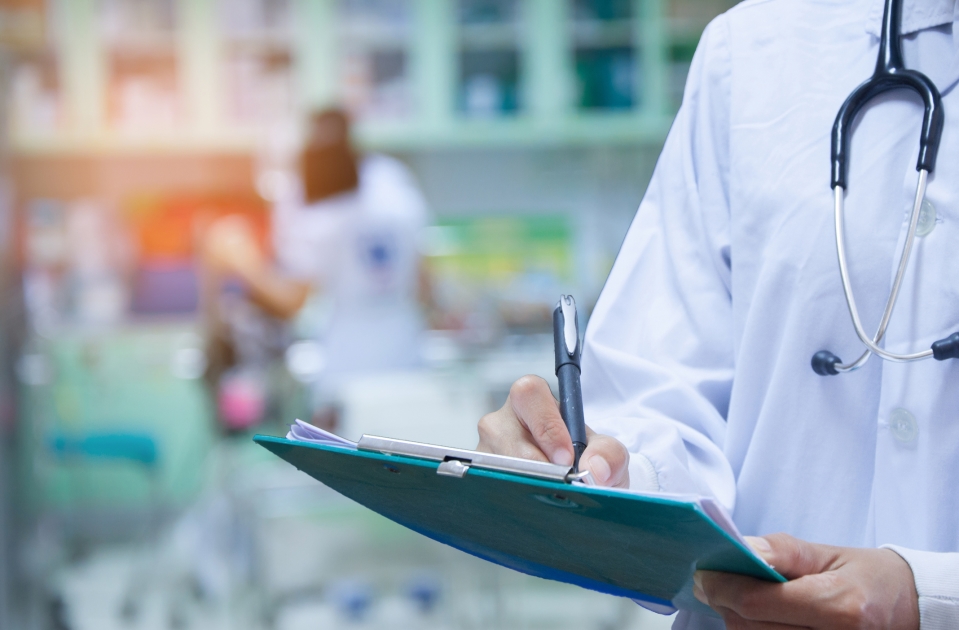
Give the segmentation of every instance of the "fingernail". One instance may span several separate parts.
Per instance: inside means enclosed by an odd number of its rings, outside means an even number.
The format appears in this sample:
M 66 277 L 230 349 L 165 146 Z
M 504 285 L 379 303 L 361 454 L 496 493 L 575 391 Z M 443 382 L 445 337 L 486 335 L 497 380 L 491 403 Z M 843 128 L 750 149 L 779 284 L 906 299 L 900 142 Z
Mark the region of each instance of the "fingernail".
M 772 549 L 770 544 L 765 538 L 761 537 L 745 536 L 744 538 L 753 550 L 766 560 L 769 561 L 772 556 Z
M 596 482 L 600 484 L 605 484 L 611 476 L 612 472 L 609 463 L 601 456 L 595 455 L 588 458 L 585 462 L 584 467 L 588 469 L 592 474 Z
M 708 600 L 703 589 L 701 572 L 698 571 L 694 573 L 693 580 L 694 582 L 693 593 L 697 600 L 698 600 L 704 604 L 708 605 Z
M 571 466 L 574 460 L 573 453 L 564 449 L 558 449 L 552 454 L 551 460 L 554 464 L 567 466 Z

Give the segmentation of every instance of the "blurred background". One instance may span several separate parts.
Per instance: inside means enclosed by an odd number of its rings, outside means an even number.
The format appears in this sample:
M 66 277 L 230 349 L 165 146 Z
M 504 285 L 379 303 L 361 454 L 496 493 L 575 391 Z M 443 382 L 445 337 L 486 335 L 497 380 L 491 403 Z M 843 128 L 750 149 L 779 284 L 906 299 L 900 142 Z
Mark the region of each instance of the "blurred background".
M 0 0 L 0 627 L 17 629 L 150 628 L 664 628 L 671 622 L 624 600 L 514 574 L 419 537 L 339 497 L 251 443 L 253 433 L 283 435 L 296 417 L 354 439 L 367 433 L 473 448 L 478 417 L 502 405 L 513 380 L 529 372 L 553 380 L 549 313 L 562 291 L 575 294 L 585 322 L 644 190 L 680 99 L 691 56 L 707 21 L 733 4 L 731 0 Z

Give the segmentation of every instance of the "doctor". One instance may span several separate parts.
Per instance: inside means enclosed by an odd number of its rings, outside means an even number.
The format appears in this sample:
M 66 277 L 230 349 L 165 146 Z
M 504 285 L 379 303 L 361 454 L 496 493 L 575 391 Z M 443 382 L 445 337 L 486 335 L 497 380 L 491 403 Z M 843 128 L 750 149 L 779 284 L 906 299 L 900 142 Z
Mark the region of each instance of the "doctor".
M 645 490 L 712 494 L 724 503 L 755 548 L 792 581 L 779 585 L 731 575 L 699 572 L 696 595 L 719 612 L 728 628 L 959 628 L 959 361 L 885 362 L 874 356 L 858 371 L 823 377 L 810 369 L 810 356 L 826 348 L 851 361 L 864 349 L 852 326 L 838 270 L 830 179 L 830 135 L 836 113 L 849 93 L 875 70 L 884 1 L 747 0 L 718 18 L 705 31 L 692 65 L 683 101 L 646 194 L 588 325 L 583 360 L 583 391 L 591 438 L 583 461 L 601 483 Z M 882 346 L 895 353 L 916 352 L 959 329 L 959 5 L 953 0 L 903 0 L 902 25 L 905 66 L 925 73 L 939 89 L 946 114 L 939 155 L 899 299 Z M 916 187 L 922 102 L 908 91 L 893 91 L 871 101 L 858 118 L 851 141 L 845 197 L 849 271 L 866 330 L 877 331 L 909 227 Z M 571 464 L 572 446 L 546 383 L 535 376 L 516 382 L 504 407 L 479 421 L 480 450 Z M 722 628 L 720 622 L 680 612 L 674 628 Z
M 428 206 L 411 173 L 400 161 L 382 154 L 358 155 L 351 143 L 350 122 L 346 113 L 337 108 L 316 112 L 309 121 L 307 141 L 299 157 L 299 177 L 295 185 L 275 202 L 272 215 L 272 233 L 276 264 L 259 250 L 248 229 L 233 216 L 215 223 L 207 232 L 205 253 L 215 266 L 242 280 L 254 302 L 273 315 L 286 319 L 296 316 L 312 292 L 324 292 L 332 303 L 332 313 L 324 330 L 314 331 L 325 348 L 325 368 L 314 386 L 315 422 L 334 425 L 341 389 L 353 379 L 374 373 L 412 369 L 419 365 L 420 338 L 425 327 L 423 309 L 430 304 L 429 285 L 420 256 L 421 235 L 429 219 Z

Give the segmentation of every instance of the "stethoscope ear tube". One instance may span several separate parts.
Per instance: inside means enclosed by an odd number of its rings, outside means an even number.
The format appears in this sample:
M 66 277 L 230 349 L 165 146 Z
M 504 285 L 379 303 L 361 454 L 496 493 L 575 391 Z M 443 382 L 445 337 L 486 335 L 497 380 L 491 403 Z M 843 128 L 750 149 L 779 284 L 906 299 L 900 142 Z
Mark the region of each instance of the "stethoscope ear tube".
M 840 187 L 847 190 L 847 162 L 852 125 L 856 116 L 865 104 L 874 97 L 889 90 L 905 88 L 911 89 L 921 97 L 924 103 L 924 113 L 920 139 L 920 148 L 916 167 L 917 171 L 924 170 L 930 173 L 934 171 L 943 127 L 943 109 L 939 92 L 927 77 L 911 70 L 901 70 L 896 73 L 872 77 L 858 87 L 846 100 L 837 115 L 832 132 L 831 159 L 831 188 Z
M 920 139 L 920 148 L 917 163 L 917 171 L 925 170 L 930 173 L 934 172 L 944 121 L 943 107 L 940 94 L 934 83 L 923 74 L 904 67 L 900 42 L 901 0 L 886 0 L 879 54 L 874 74 L 854 90 L 842 105 L 835 120 L 832 132 L 831 161 L 831 188 L 838 186 L 847 190 L 847 162 L 852 125 L 860 110 L 872 99 L 885 92 L 896 89 L 908 89 L 914 91 L 923 101 L 924 113 Z

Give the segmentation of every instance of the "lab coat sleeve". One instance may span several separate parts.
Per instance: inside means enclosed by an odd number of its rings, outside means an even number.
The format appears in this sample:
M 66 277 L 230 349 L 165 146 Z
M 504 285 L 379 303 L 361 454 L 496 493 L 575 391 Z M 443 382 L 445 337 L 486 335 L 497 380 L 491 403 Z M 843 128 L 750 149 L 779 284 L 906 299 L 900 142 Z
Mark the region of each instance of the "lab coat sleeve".
M 630 484 L 635 489 L 712 495 L 732 511 L 736 495 L 733 472 L 722 450 L 726 416 L 733 375 L 733 353 L 728 186 L 729 62 L 725 16 L 720 16 L 706 29 L 692 63 L 682 105 L 669 134 L 650 183 L 587 327 L 582 368 L 585 410 L 588 424 L 596 431 L 617 437 L 630 451 Z
M 911 566 L 919 599 L 920 630 L 943 630 L 955 628 L 959 615 L 959 553 L 941 553 L 913 550 L 891 545 L 884 546 L 900 555 Z

